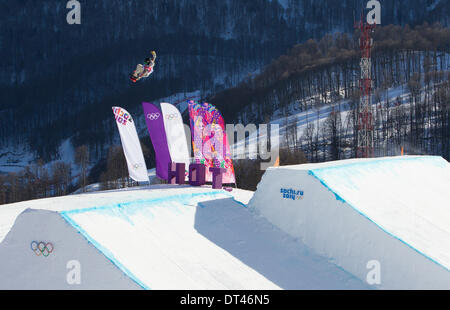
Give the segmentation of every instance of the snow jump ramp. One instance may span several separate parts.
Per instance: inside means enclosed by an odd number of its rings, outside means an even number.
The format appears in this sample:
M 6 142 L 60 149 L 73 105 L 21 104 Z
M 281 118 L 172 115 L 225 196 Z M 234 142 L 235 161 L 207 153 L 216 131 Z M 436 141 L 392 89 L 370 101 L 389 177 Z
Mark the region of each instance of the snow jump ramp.
M 298 238 L 317 253 L 326 257 L 365 282 L 373 267 L 377 267 L 378 277 L 376 287 L 384 289 L 450 289 L 450 164 L 441 157 L 423 156 L 405 156 L 362 160 L 347 160 L 335 162 L 269 168 L 264 175 L 254 195 L 249 204 L 249 208 L 260 214 L 280 229 L 292 236 Z
M 37 200 L 2 206 L 0 212 L 0 289 L 217 289 L 365 289 L 369 288 L 364 282 L 320 256 L 261 217 L 250 212 L 246 205 L 253 193 L 236 189 L 231 193 L 203 188 L 172 186 L 155 186 L 146 188 L 95 193 Z M 66 280 L 72 275 L 70 261 L 78 261 L 81 273 L 79 284 Z M 41 247 L 46 256 L 32 248 L 33 240 L 35 246 L 42 241 Z M 47 243 L 51 253 L 45 252 Z
M 19 215 L 13 227 L 0 245 L 0 289 L 96 289 L 100 288 L 107 289 L 139 289 L 140 287 L 122 272 L 93 246 L 89 243 L 72 227 L 65 222 L 58 212 L 43 210 L 37 210 L 27 209 Z M 76 278 L 72 278 L 71 270 L 79 267 L 72 263 L 79 264 L 80 277 L 81 281 L 75 285 Z M 42 241 L 41 250 L 36 249 Z

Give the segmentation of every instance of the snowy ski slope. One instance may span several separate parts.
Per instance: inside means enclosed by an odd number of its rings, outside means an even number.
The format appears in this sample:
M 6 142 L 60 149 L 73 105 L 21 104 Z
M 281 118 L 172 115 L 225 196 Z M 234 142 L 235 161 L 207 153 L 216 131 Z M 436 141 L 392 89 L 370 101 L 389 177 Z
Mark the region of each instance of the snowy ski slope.
M 298 238 L 317 252 L 328 257 L 346 270 L 364 280 L 368 273 L 367 264 L 374 260 L 379 262 L 382 267 L 380 288 L 395 289 L 450 289 L 450 164 L 441 157 L 423 156 L 406 156 L 399 157 L 352 160 L 271 168 L 265 174 L 249 206 L 279 228 L 291 235 Z M 296 192 L 287 198 L 282 195 L 284 191 Z

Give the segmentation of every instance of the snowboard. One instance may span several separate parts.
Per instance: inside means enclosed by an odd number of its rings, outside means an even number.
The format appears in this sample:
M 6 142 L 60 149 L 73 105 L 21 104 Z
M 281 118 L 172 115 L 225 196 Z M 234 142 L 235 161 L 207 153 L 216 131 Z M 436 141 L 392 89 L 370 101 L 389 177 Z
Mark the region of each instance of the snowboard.
M 135 83 L 142 78 L 142 75 L 144 71 L 144 69 L 143 65 L 139 64 L 138 63 L 137 67 L 131 75 L 130 78 L 131 81 Z

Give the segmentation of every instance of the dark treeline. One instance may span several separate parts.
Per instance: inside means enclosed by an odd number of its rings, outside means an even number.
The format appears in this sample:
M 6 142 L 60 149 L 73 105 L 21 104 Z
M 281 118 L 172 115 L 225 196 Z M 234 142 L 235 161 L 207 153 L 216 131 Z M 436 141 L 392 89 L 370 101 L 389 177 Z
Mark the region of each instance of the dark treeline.
M 72 185 L 72 173 L 70 165 L 63 162 L 56 162 L 49 168 L 45 167 L 41 159 L 37 164 L 27 167 L 22 171 L 18 173 L 10 173 L 6 175 L 0 175 L 0 204 L 10 203 L 34 199 L 66 195 L 74 189 Z
M 106 190 L 137 186 L 138 184 L 129 178 L 125 157 L 121 146 L 114 145 L 109 148 L 106 160 L 94 166 L 90 173 L 87 172 L 90 165 L 88 146 L 82 145 L 75 150 L 74 158 L 78 171 L 75 175 L 70 164 L 58 161 L 46 166 L 41 159 L 19 172 L 0 175 L 0 204 L 12 203 L 27 200 L 60 196 L 66 195 L 76 191 L 82 193 L 90 191 L 88 185 L 94 182 L 99 182 L 99 189 Z M 152 149 L 147 141 L 142 141 L 141 145 L 146 163 L 150 165 L 154 165 L 155 157 Z
M 286 116 L 283 142 L 293 154 L 304 154 L 288 163 L 302 163 L 304 157 L 313 162 L 353 157 L 356 150 L 357 113 L 359 108 L 359 90 L 357 84 L 359 73 L 359 51 L 355 46 L 357 32 L 353 38 L 344 34 L 326 36 L 319 41 L 310 40 L 305 43 L 294 46 L 287 55 L 281 57 L 268 66 L 261 74 L 250 78 L 238 87 L 219 93 L 211 101 L 219 107 L 229 123 L 233 120 L 245 123 L 266 123 L 275 111 L 279 111 L 281 117 Z M 449 112 L 450 96 L 449 69 L 450 61 L 448 52 L 450 39 L 449 28 L 426 24 L 415 28 L 394 26 L 379 27 L 374 34 L 373 75 L 376 89 L 373 96 L 376 156 L 399 154 L 402 147 L 410 154 L 437 154 L 449 159 L 450 143 L 450 117 Z M 80 173 L 74 177 L 69 165 L 59 162 L 47 169 L 41 160 L 19 173 L 0 176 L 0 203 L 5 203 L 65 194 L 92 182 L 101 181 L 102 189 L 110 189 L 136 185 L 127 178 L 126 166 L 121 148 L 112 147 L 107 150 L 106 159 L 93 167 L 89 176 L 85 176 L 88 162 L 95 164 L 90 158 L 97 151 L 87 147 L 78 147 L 75 156 Z M 294 112 L 313 111 L 312 116 L 327 104 L 334 107 L 324 123 L 314 121 L 313 116 L 303 132 L 299 133 L 296 121 L 286 117 Z M 262 173 L 248 174 L 258 161 L 236 161 L 236 174 L 239 187 L 254 189 Z M 149 139 L 145 138 L 141 142 L 148 166 L 153 168 L 154 156 Z M 386 100 L 388 87 L 401 86 L 399 95 L 406 93 L 407 96 Z M 112 134 L 107 138 L 86 129 L 85 134 L 90 133 L 91 141 L 106 141 L 113 146 Z M 116 131 L 114 121 L 94 125 Z M 83 122 L 86 127 L 96 116 L 86 112 Z
M 111 133 L 115 133 L 110 126 L 104 128 L 102 121 L 111 117 L 111 106 L 119 105 L 131 111 L 136 110 L 142 101 L 149 101 L 181 92 L 196 90 L 213 90 L 231 86 L 240 80 L 245 72 L 256 70 L 288 48 L 296 37 L 295 26 L 287 24 L 283 18 L 283 9 L 276 1 L 254 0 L 250 2 L 236 1 L 178 1 L 173 0 L 139 1 L 106 0 L 102 1 L 81 1 L 82 11 L 82 25 L 72 26 L 67 24 L 65 2 L 57 0 L 27 1 L 2 3 L 0 11 L 1 23 L 0 44 L 9 48 L 1 48 L 0 54 L 5 61 L 1 64 L 0 83 L 0 111 L 9 121 L 7 126 L 0 127 L 0 147 L 17 144 L 29 145 L 31 150 L 46 161 L 58 159 L 57 148 L 63 140 L 72 137 L 76 147 L 87 143 L 92 158 L 99 159 L 107 156 Z M 150 50 L 157 50 L 158 56 L 155 72 L 150 79 L 133 86 L 127 77 L 142 60 L 149 55 Z
M 357 116 L 359 109 L 359 92 L 358 81 L 360 74 L 359 62 L 360 54 L 357 43 L 359 35 L 357 31 L 352 38 L 346 34 L 327 35 L 319 41 L 311 40 L 293 47 L 287 55 L 282 56 L 267 66 L 262 73 L 248 79 L 237 87 L 222 92 L 211 98 L 211 102 L 220 108 L 226 119 L 233 119 L 243 123 L 266 123 L 277 110 L 280 117 L 286 116 L 285 126 L 285 142 L 294 148 L 303 148 L 310 161 L 321 161 L 353 157 L 356 151 Z M 391 25 L 377 28 L 373 34 L 374 44 L 372 59 L 372 73 L 375 91 L 373 95 L 375 148 L 376 156 L 398 154 L 402 146 L 410 153 L 435 154 L 450 159 L 450 129 L 449 125 L 450 85 L 448 80 L 450 61 L 450 29 L 426 23 L 412 28 Z M 325 124 L 315 121 L 314 113 L 302 134 L 298 134 L 296 120 L 287 116 L 307 110 L 319 112 L 326 104 L 333 108 Z M 392 100 L 392 95 L 388 96 L 388 88 L 401 87 L 399 95 L 408 94 Z
M 319 38 L 325 34 L 336 31 L 351 32 L 355 13 L 360 12 L 363 3 L 358 0 L 327 1 L 305 0 L 289 0 L 286 7 L 273 0 L 156 0 L 152 1 L 140 0 L 129 1 L 115 0 L 81 1 L 82 11 L 81 25 L 67 25 L 65 0 L 19 1 L 3 1 L 0 5 L 0 56 L 4 60 L 0 65 L 0 110 L 9 125 L 0 127 L 0 147 L 15 145 L 27 145 L 39 157 L 46 161 L 58 159 L 57 149 L 63 140 L 72 137 L 76 146 L 88 144 L 92 160 L 98 160 L 107 156 L 112 128 L 100 122 L 111 117 L 110 106 L 119 105 L 134 112 L 142 101 L 149 101 L 176 93 L 197 90 L 212 92 L 235 85 L 248 73 L 259 69 L 293 45 L 310 37 Z M 414 24 L 429 20 L 448 24 L 448 8 L 442 0 L 436 7 L 430 7 L 433 2 L 426 0 L 383 1 L 382 9 L 383 23 Z M 157 50 L 159 55 L 155 72 L 150 80 L 131 87 L 127 76 L 152 49 Z
M 20 172 L 10 173 L 4 175 L 0 175 L 0 204 L 11 203 L 27 200 L 51 197 L 67 195 L 72 192 L 77 188 L 82 188 L 83 193 L 89 181 L 88 175 L 89 157 L 89 149 L 84 145 L 77 148 L 74 155 L 75 163 L 79 168 L 79 174 L 74 175 L 70 164 L 60 161 L 53 162 L 51 165 L 45 165 L 42 159 L 37 160 L 34 164 L 28 166 Z

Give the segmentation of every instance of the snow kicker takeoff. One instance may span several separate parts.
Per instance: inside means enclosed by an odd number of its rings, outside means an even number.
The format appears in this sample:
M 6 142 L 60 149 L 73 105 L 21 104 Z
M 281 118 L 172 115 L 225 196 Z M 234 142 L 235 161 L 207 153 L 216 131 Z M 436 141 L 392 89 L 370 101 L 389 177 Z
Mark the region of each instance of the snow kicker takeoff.
M 140 64 L 138 64 L 136 68 L 132 74 L 130 76 L 131 82 L 135 83 L 141 79 L 142 78 L 146 78 L 150 76 L 152 74 L 154 65 L 155 65 L 156 56 L 156 52 L 151 50 L 152 58 L 146 58 L 144 61 L 144 65 Z

